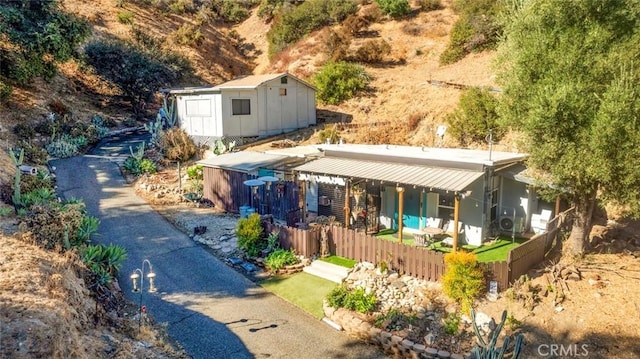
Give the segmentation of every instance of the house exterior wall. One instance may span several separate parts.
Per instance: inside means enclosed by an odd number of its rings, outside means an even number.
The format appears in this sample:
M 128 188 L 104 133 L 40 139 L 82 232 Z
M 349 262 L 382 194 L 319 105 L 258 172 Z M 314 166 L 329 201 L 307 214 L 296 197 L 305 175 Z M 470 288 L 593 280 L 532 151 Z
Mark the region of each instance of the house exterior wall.
M 532 210 L 538 207 L 537 198 L 536 196 L 530 196 L 527 189 L 527 184 L 503 177 L 501 182 L 500 197 L 500 206 L 499 219 L 506 217 L 511 219 L 514 224 L 516 233 L 519 233 L 526 229 L 527 218 L 530 218 Z
M 176 103 L 177 117 L 179 120 L 179 126 L 185 130 L 189 134 L 196 137 L 207 137 L 220 138 L 223 134 L 223 130 L 221 104 L 221 94 L 197 94 L 195 95 L 178 95 Z
M 259 118 L 261 110 L 258 106 L 258 93 L 255 89 L 239 90 L 230 90 L 226 89 L 222 91 L 222 109 L 223 135 L 226 137 L 254 137 L 259 136 Z M 232 99 L 246 99 L 250 100 L 250 115 L 232 115 Z
M 270 136 L 293 131 L 297 129 L 307 127 L 316 123 L 315 91 L 301 82 L 287 75 L 287 83 L 283 84 L 279 78 L 266 82 L 257 89 L 258 103 L 259 108 L 265 110 L 260 112 L 259 123 L 259 136 L 263 137 Z M 286 90 L 286 94 L 280 92 Z

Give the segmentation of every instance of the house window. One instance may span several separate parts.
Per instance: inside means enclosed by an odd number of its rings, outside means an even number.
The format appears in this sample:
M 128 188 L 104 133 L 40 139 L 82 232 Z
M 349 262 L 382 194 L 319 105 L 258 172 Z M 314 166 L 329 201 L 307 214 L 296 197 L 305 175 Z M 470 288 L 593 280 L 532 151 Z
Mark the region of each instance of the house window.
M 286 96 L 287 94 L 287 89 L 285 88 L 280 88 L 279 91 L 279 95 L 282 96 Z
M 281 78 L 281 84 L 287 84 L 288 82 L 288 78 L 289 77 L 285 76 Z
M 250 107 L 250 100 L 248 99 L 232 99 L 232 115 L 249 115 L 251 114 Z

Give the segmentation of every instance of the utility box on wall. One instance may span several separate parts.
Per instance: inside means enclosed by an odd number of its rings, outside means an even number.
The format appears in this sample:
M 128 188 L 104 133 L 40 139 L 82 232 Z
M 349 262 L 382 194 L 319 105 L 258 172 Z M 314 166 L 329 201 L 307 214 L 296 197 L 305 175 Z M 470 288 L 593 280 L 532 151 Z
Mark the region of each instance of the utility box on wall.
M 319 196 L 318 199 L 318 205 L 324 206 L 328 206 L 332 203 L 331 202 L 328 196 Z

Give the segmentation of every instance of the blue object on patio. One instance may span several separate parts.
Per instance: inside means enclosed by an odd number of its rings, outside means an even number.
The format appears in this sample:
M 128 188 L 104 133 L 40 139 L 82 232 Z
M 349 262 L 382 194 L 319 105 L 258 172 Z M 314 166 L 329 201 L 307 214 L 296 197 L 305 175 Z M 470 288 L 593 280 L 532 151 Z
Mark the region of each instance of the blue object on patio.
M 244 205 L 246 206 L 240 206 L 239 209 L 241 218 L 247 218 L 248 216 L 248 210 L 252 207 Z

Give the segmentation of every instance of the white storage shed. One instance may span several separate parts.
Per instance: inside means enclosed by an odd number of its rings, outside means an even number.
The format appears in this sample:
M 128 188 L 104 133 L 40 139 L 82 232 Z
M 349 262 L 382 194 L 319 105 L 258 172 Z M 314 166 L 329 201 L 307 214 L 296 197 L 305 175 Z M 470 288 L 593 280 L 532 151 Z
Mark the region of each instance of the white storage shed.
M 166 89 L 161 91 L 167 96 L 175 96 L 177 118 L 180 126 L 198 142 L 202 143 L 224 138 L 242 143 L 250 139 L 266 137 L 289 132 L 316 124 L 316 112 L 315 87 L 304 81 L 288 73 L 244 76 L 216 86 Z

